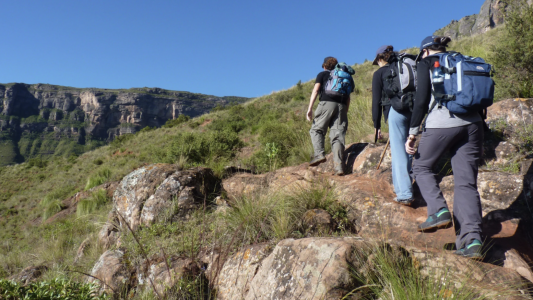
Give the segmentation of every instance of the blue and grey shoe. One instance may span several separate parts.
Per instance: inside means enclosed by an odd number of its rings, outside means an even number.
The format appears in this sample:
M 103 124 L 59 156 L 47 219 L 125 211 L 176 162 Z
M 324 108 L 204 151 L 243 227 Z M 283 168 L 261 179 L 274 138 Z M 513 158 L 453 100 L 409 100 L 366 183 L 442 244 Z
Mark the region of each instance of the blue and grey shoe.
M 471 243 L 460 249 L 454 252 L 454 254 L 465 257 L 475 260 L 482 260 L 483 256 L 481 252 L 482 247 L 482 243 L 478 240 L 474 239 Z
M 411 206 L 411 205 L 414 201 L 415 199 L 411 197 L 412 198 L 404 199 L 398 199 L 396 196 L 393 200 L 398 203 L 406 206 Z
M 426 221 L 418 225 L 418 231 L 423 232 L 430 231 L 438 229 L 448 228 L 452 226 L 452 219 L 451 214 L 447 208 L 443 208 L 436 213 L 429 216 Z

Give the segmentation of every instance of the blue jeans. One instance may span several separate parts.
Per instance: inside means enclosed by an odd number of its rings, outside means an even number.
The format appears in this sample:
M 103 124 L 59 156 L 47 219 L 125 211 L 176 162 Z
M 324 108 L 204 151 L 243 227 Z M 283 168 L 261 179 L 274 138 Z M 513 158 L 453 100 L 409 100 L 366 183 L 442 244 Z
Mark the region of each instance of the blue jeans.
M 389 133 L 392 161 L 392 173 L 394 189 L 398 200 L 408 199 L 413 197 L 412 186 L 412 181 L 410 175 L 412 164 L 412 155 L 407 154 L 405 150 L 405 143 L 407 139 L 410 125 L 411 112 L 409 111 L 400 113 L 391 108 L 390 109 L 388 122 L 389 124 Z

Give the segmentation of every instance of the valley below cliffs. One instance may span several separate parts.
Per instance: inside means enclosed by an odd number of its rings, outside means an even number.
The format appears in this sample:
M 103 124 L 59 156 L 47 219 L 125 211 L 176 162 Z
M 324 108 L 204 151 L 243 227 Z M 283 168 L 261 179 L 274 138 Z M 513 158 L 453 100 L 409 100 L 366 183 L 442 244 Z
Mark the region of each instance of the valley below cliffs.
M 136 88 L 115 90 L 111 89 L 75 88 L 43 84 L 32 84 L 15 83 L 13 84 L 0 84 L 0 166 L 22 162 L 33 157 L 45 158 L 54 155 L 77 155 L 102 145 L 122 135 L 136 132 L 146 127 L 160 127 L 168 121 L 183 115 L 194 117 L 207 113 L 214 108 L 246 102 L 247 98 L 239 97 L 219 97 L 180 91 L 173 91 L 156 88 Z

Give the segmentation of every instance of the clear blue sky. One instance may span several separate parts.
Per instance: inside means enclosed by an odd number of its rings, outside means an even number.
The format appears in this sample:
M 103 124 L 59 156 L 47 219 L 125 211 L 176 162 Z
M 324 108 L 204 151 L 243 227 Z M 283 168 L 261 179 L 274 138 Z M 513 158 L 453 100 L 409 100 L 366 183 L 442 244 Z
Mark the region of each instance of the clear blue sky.
M 330 55 L 350 64 L 361 63 L 366 59 L 373 59 L 376 49 L 383 44 L 392 44 L 397 49 L 418 46 L 423 38 L 456 19 L 479 12 L 484 0 L 403 0 L 364 1 L 356 0 L 322 1 L 312 0 L 272 0 L 268 1 L 220 0 L 171 1 L 105 0 L 80 1 L 76 0 L 4 0 L 2 6 L 1 29 L 0 82 L 46 83 L 77 87 L 117 88 L 154 87 L 222 96 L 236 96 L 255 97 L 291 87 L 300 80 L 304 82 L 314 78 L 319 71 L 323 58 Z

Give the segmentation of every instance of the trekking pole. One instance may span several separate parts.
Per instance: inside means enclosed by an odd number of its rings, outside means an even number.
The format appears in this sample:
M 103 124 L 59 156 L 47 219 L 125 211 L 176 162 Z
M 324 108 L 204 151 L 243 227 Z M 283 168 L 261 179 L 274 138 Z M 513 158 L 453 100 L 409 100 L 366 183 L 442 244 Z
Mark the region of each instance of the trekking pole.
M 376 170 L 379 170 L 380 165 L 385 155 L 385 154 L 390 142 L 390 138 L 389 138 L 384 149 L 379 162 L 377 166 Z

